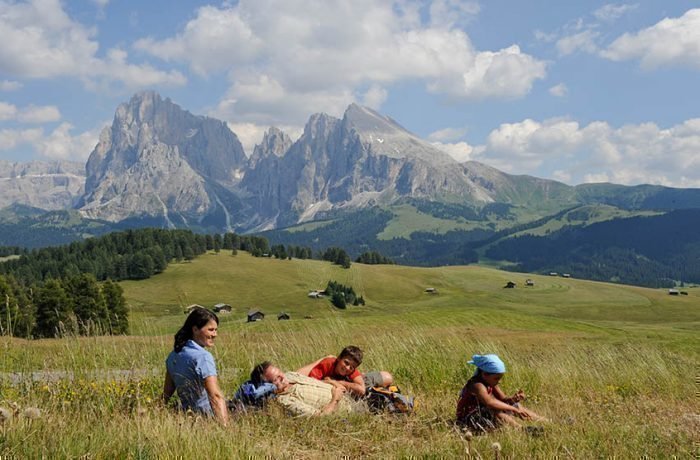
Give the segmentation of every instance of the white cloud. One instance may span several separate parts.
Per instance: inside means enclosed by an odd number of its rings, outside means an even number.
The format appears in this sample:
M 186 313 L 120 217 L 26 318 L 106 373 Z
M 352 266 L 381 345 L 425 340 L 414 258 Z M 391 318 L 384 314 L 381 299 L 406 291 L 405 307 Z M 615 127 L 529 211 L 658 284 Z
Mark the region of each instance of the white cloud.
M 449 128 L 449 127 L 430 133 L 427 138 L 429 141 L 440 142 L 447 142 L 456 140 L 462 138 L 467 132 L 467 128 Z
M 11 150 L 21 145 L 34 143 L 41 139 L 43 135 L 43 130 L 40 128 L 36 128 L 32 129 L 19 130 L 13 129 L 4 129 L 0 130 L 0 151 L 5 150 Z
M 582 127 L 577 122 L 563 119 L 546 120 L 542 122 L 526 119 L 519 123 L 503 124 L 489 135 L 486 145 L 472 157 L 507 171 L 520 174 L 525 173 L 575 182 L 607 181 L 629 185 L 647 183 L 684 187 L 700 187 L 700 130 L 700 119 L 692 119 L 666 129 L 659 128 L 655 123 L 645 123 L 614 128 L 605 122 L 594 122 Z
M 108 5 L 110 0 L 91 0 L 96 6 L 102 9 L 103 9 Z
M 34 144 L 37 151 L 47 158 L 65 160 L 86 160 L 98 141 L 99 137 L 99 130 L 89 131 L 81 133 L 75 136 L 70 135 L 74 127 L 69 123 L 63 123 L 46 137 Z
M 479 3 L 475 1 L 455 0 L 433 0 L 429 8 L 431 24 L 433 26 L 450 28 L 456 24 L 469 22 L 472 19 L 480 12 L 480 7 Z
M 127 64 L 125 52 L 116 59 L 112 55 L 106 60 L 97 57 L 99 45 L 95 37 L 97 31 L 73 20 L 66 14 L 59 0 L 34 0 L 24 3 L 17 3 L 0 0 L 0 34 L 3 38 L 3 45 L 0 49 L 0 73 L 17 77 L 30 78 L 78 77 L 94 86 L 99 82 L 111 82 L 115 81 L 129 89 L 134 89 L 158 83 L 176 85 L 183 83 L 184 77 L 176 72 L 163 72 L 145 65 L 127 65 L 127 69 L 121 71 L 117 66 Z
M 607 4 L 594 11 L 593 15 L 600 21 L 609 22 L 613 22 L 625 14 L 637 8 L 639 4 Z
M 445 152 L 459 162 L 471 161 L 474 154 L 480 152 L 480 148 L 476 148 L 465 142 L 452 143 L 432 142 L 432 145 Z
M 679 65 L 700 68 L 700 9 L 691 9 L 679 18 L 666 18 L 654 25 L 633 34 L 627 33 L 618 38 L 601 53 L 603 57 L 615 61 L 639 59 L 643 68 L 654 68 L 667 65 Z
M 61 116 L 58 108 L 54 106 L 38 106 L 30 105 L 20 109 L 18 109 L 15 105 L 3 102 L 0 102 L 0 120 L 5 121 L 11 120 L 20 122 L 21 123 L 39 123 L 54 122 L 60 120 Z
M 226 71 L 232 84 L 222 103 L 231 120 L 256 123 L 265 118 L 273 118 L 272 123 L 299 124 L 310 112 L 323 111 L 339 116 L 348 103 L 363 99 L 376 107 L 383 102 L 392 84 L 402 81 L 421 81 L 433 93 L 466 99 L 521 97 L 529 91 L 536 80 L 544 78 L 546 71 L 545 63 L 523 52 L 515 45 L 496 51 L 476 51 L 467 34 L 450 25 L 478 12 L 478 3 L 441 0 L 435 3 L 427 18 L 422 16 L 419 2 L 359 0 L 353 2 L 316 0 L 242 0 L 233 5 L 199 7 L 195 17 L 175 36 L 160 40 L 150 37 L 135 42 L 135 49 L 167 61 L 184 63 L 201 76 Z M 303 101 L 304 110 L 291 109 L 292 104 Z M 265 114 L 280 112 L 278 118 Z M 360 88 L 371 89 L 363 95 Z
M 0 82 L 0 91 L 6 91 L 6 92 L 18 90 L 19 89 L 23 87 L 22 83 L 15 81 L 7 80 L 3 80 L 1 81 Z
M 564 97 L 568 94 L 568 90 L 567 86 L 563 83 L 561 83 L 549 88 L 549 90 L 548 90 L 550 94 L 556 97 Z
M 16 118 L 17 112 L 17 107 L 12 104 L 7 103 L 3 102 L 0 102 L 0 121 L 12 120 Z
M 600 35 L 600 33 L 594 30 L 589 29 L 575 34 L 562 37 L 555 43 L 560 56 L 564 56 L 572 54 L 577 51 L 582 51 L 590 53 L 595 53 L 598 49 L 596 42 Z
M 362 104 L 376 110 L 380 108 L 385 101 L 388 95 L 387 90 L 378 85 L 374 84 L 366 91 L 362 97 Z
M 42 123 L 59 121 L 61 118 L 60 110 L 54 106 L 35 106 L 31 105 L 22 109 L 17 116 L 17 120 L 22 123 L 35 123 L 39 124 Z
M 35 152 L 48 159 L 53 159 L 85 161 L 97 143 L 99 136 L 100 129 L 84 132 L 74 136 L 70 134 L 74 127 L 68 123 L 63 123 L 46 136 L 42 128 L 24 129 L 6 129 L 0 130 L 0 150 L 12 150 L 25 145 Z

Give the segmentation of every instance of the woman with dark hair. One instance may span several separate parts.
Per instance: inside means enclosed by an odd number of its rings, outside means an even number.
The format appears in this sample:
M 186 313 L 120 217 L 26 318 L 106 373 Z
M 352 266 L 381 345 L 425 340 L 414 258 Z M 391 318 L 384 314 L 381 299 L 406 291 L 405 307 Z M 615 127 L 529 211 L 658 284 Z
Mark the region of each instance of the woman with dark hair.
M 184 410 L 189 410 L 216 417 L 224 426 L 228 421 L 228 414 L 224 397 L 218 383 L 216 366 L 212 355 L 205 348 L 213 346 L 217 333 L 219 320 L 217 316 L 209 310 L 197 307 L 188 316 L 183 326 L 175 335 L 173 350 L 166 359 L 166 373 L 163 392 L 163 400 L 167 403 L 176 390 Z

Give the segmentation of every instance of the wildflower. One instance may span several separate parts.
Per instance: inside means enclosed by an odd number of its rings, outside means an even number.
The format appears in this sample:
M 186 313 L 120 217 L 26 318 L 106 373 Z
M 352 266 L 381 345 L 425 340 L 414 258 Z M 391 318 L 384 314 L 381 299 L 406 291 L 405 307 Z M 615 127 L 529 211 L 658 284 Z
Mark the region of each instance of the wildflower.
M 13 415 L 11 410 L 4 407 L 0 407 L 0 424 L 4 423 L 12 418 L 12 414 Z
M 501 447 L 500 443 L 496 442 L 494 442 L 491 447 L 494 451 L 494 456 L 495 460 L 499 460 L 500 458 Z
M 29 407 L 24 410 L 22 416 L 28 419 L 37 419 L 41 417 L 41 413 L 40 409 L 33 407 Z

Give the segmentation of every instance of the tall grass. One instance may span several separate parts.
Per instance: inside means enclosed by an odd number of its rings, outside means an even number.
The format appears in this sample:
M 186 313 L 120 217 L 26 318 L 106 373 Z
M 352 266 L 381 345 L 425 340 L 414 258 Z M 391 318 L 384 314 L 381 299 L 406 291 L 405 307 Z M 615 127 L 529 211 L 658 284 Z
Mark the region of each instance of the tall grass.
M 274 407 L 265 412 L 237 416 L 229 428 L 220 428 L 216 423 L 172 412 L 158 403 L 163 376 L 158 372 L 171 345 L 169 336 L 130 338 L 91 337 L 37 342 L 2 339 L 3 369 L 25 370 L 23 378 L 13 382 L 6 376 L 0 382 L 0 406 L 18 406 L 17 414 L 2 424 L 0 455 L 25 457 L 158 458 L 170 456 L 228 458 L 259 456 L 310 458 L 342 456 L 397 457 L 415 456 L 452 457 L 465 455 L 465 439 L 452 425 L 457 393 L 473 370 L 465 363 L 472 353 L 496 352 L 503 357 L 510 369 L 502 384 L 507 391 L 522 388 L 530 396 L 527 405 L 553 419 L 542 438 L 533 438 L 519 432 L 505 430 L 473 438 L 471 454 L 491 459 L 493 441 L 501 443 L 503 457 L 610 457 L 625 458 L 642 455 L 687 457 L 693 454 L 692 441 L 698 429 L 696 387 L 689 375 L 697 364 L 695 357 L 682 355 L 655 343 L 617 344 L 613 342 L 594 343 L 559 335 L 525 331 L 498 337 L 489 330 L 435 321 L 404 325 L 399 321 L 358 328 L 352 320 L 335 318 L 294 324 L 273 322 L 223 329 L 215 349 L 224 391 L 230 395 L 256 362 L 270 358 L 289 370 L 328 353 L 337 353 L 345 344 L 356 343 L 366 350 L 365 370 L 384 369 L 391 371 L 404 392 L 417 396 L 418 410 L 410 417 L 359 415 L 303 420 L 290 418 Z M 65 369 L 69 374 L 30 374 L 13 358 L 38 346 L 43 347 L 48 369 Z M 21 416 L 26 407 L 38 407 L 42 415 L 34 420 Z M 108 373 L 108 369 L 124 369 L 132 372 Z
M 692 444 L 700 430 L 700 403 L 697 384 L 700 315 L 697 289 L 685 298 L 671 298 L 662 291 L 529 275 L 537 283 L 533 289 L 502 290 L 503 282 L 522 275 L 472 267 L 417 268 L 354 265 L 349 271 L 318 261 L 256 259 L 242 253 L 235 257 L 209 254 L 186 264 L 177 264 L 148 281 L 123 283 L 132 312 L 131 337 L 78 337 L 33 341 L 0 337 L 0 458 L 213 458 L 270 457 L 274 458 L 403 457 L 452 458 L 470 454 L 475 458 L 494 458 L 493 443 L 501 444 L 500 458 L 689 458 L 697 453 Z M 160 402 L 165 358 L 172 347 L 172 336 L 183 321 L 182 302 L 209 305 L 222 301 L 233 304 L 234 313 L 221 316 L 220 333 L 214 352 L 224 393 L 230 396 L 258 361 L 270 359 L 289 371 L 353 343 L 366 351 L 361 370 L 389 370 L 403 391 L 418 398 L 417 412 L 407 418 L 361 414 L 302 420 L 288 417 L 274 405 L 264 412 L 236 416 L 228 428 L 165 408 Z M 452 424 L 458 392 L 474 370 L 466 363 L 473 353 L 499 353 L 509 368 L 502 385 L 508 393 L 522 388 L 529 396 L 524 404 L 552 419 L 541 438 L 506 429 L 468 440 Z M 368 301 L 366 306 L 337 312 L 327 302 L 306 299 L 307 290 L 325 286 L 330 279 L 352 286 Z M 244 324 L 244 312 L 251 307 L 262 307 L 269 317 L 261 323 Z M 292 321 L 279 322 L 268 319 L 283 310 L 292 314 Z M 427 296 L 425 286 L 437 287 L 439 295 Z

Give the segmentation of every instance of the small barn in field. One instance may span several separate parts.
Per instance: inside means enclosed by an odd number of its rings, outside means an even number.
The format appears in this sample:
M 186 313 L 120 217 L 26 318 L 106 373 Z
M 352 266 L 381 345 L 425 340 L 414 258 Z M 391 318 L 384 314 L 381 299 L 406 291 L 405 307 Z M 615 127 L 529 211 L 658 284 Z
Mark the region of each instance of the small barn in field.
M 290 320 L 291 318 L 291 316 L 285 312 L 282 312 L 278 314 L 277 319 L 280 320 Z
M 265 314 L 262 312 L 258 310 L 249 310 L 247 316 L 247 322 L 251 322 L 262 321 L 264 318 Z
M 669 288 L 668 293 L 670 295 L 679 295 L 679 291 L 676 289 L 672 289 L 674 288 L 670 289 Z
M 233 310 L 232 309 L 231 305 L 226 304 L 222 303 L 217 303 L 219 304 L 214 305 L 213 310 L 216 313 L 229 313 Z
M 527 279 L 525 283 L 527 287 L 528 286 L 534 286 L 535 283 L 534 282 L 532 279 Z
M 436 288 L 432 287 L 427 287 L 424 292 L 428 293 L 429 294 L 437 294 L 438 292 Z
M 514 288 L 516 287 L 516 283 L 512 281 L 508 281 L 504 287 L 505 288 Z

